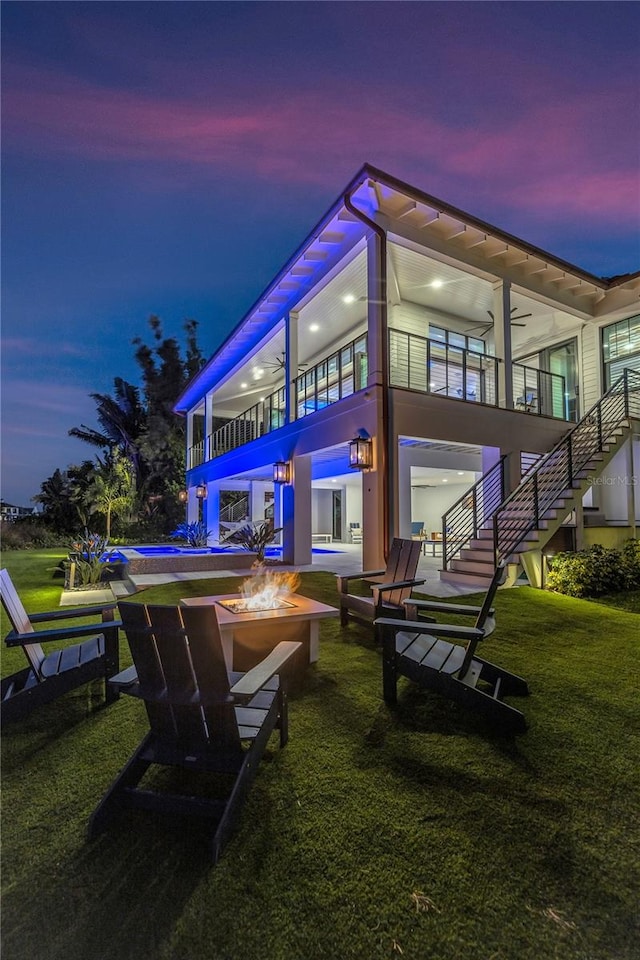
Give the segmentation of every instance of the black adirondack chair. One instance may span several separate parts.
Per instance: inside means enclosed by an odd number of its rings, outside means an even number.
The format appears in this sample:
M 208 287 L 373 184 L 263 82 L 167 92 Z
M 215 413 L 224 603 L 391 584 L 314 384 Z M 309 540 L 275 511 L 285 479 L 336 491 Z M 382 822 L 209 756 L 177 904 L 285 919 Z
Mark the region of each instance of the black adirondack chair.
M 212 861 L 216 863 L 232 831 L 243 802 L 274 728 L 279 727 L 281 748 L 288 740 L 287 696 L 278 674 L 300 647 L 300 642 L 283 641 L 259 664 L 245 674 L 227 672 L 214 606 L 190 607 L 147 606 L 124 602 L 118 607 L 135 664 L 111 681 L 116 688 L 144 701 L 151 728 L 89 819 L 89 838 L 97 836 L 124 807 L 133 806 L 169 814 L 198 816 L 210 824 Z M 177 767 L 192 771 L 225 774 L 234 777 L 231 792 L 223 800 L 171 794 L 137 787 L 142 777 L 152 764 Z
M 27 614 L 7 570 L 0 571 L 0 598 L 13 629 L 5 638 L 7 647 L 22 646 L 30 666 L 0 681 L 0 712 L 3 723 L 23 718 L 39 706 L 51 702 L 72 689 L 97 679 L 105 680 L 105 700 L 107 704 L 118 698 L 118 691 L 107 685 L 107 679 L 119 670 L 118 625 L 115 619 L 115 605 L 73 608 L 38 614 Z M 93 617 L 94 623 L 79 625 L 62 625 L 34 631 L 34 623 L 55 623 L 66 618 Z M 42 644 L 83 638 L 87 638 L 83 642 L 64 646 L 45 655 Z
M 381 570 L 367 571 L 352 575 L 337 577 L 338 588 L 340 595 L 340 609 L 341 623 L 344 627 L 352 619 L 369 625 L 377 618 L 387 615 L 404 616 L 403 602 L 409 598 L 413 587 L 424 583 L 424 579 L 416 579 L 416 573 L 421 551 L 421 542 L 396 538 L 392 542 L 386 568 Z M 371 596 L 361 596 L 349 593 L 349 584 L 363 580 L 370 584 Z
M 375 623 L 376 634 L 383 647 L 383 696 L 388 705 L 397 703 L 397 681 L 399 676 L 406 676 L 422 687 L 436 691 L 445 696 L 481 713 L 501 727 L 516 732 L 526 731 L 526 720 L 521 712 L 503 701 L 504 696 L 529 694 L 526 680 L 477 656 L 476 647 L 495 627 L 493 604 L 498 587 L 506 578 L 506 565 L 501 562 L 496 571 L 481 607 L 468 607 L 463 611 L 463 605 L 411 600 L 406 605 L 411 616 L 416 617 L 416 611 L 444 612 L 445 608 L 451 612 L 476 615 L 476 623 L 473 627 L 417 619 L 411 620 L 380 618 Z M 451 638 L 454 642 L 442 638 Z

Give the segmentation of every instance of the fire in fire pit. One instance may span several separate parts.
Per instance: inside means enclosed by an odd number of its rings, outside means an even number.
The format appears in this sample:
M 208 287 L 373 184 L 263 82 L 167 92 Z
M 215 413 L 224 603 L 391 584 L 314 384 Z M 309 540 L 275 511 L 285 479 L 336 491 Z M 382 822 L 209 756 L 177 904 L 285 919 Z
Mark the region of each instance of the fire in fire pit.
M 222 599 L 217 601 L 221 606 L 235 614 L 239 614 L 251 612 L 261 612 L 287 608 L 292 608 L 296 606 L 295 604 L 278 597 L 276 597 L 268 601 L 268 605 L 255 606 L 255 598 Z
M 243 582 L 241 591 L 242 597 L 237 599 L 223 600 L 217 601 L 227 609 L 236 614 L 252 612 L 261 612 L 294 607 L 297 605 L 285 599 L 289 595 L 295 592 L 300 582 L 300 576 L 296 573 L 273 571 L 267 571 L 266 573 L 256 574 Z

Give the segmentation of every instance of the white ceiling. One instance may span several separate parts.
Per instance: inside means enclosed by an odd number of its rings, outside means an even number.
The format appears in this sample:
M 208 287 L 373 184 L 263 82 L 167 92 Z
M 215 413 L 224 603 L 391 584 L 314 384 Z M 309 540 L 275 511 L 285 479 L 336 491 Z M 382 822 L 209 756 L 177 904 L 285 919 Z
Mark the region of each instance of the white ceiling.
M 387 296 L 389 304 L 397 304 L 400 298 L 427 308 L 447 327 L 447 320 L 469 322 L 464 331 L 491 342 L 491 318 L 487 312 L 493 309 L 493 289 L 490 281 L 397 242 L 389 243 L 390 265 Z M 328 275 L 322 289 L 299 304 L 298 347 L 301 370 L 327 356 L 339 346 L 353 339 L 366 329 L 367 304 L 366 291 L 366 252 L 360 244 Z M 280 362 L 284 355 L 285 343 L 284 327 L 281 323 L 278 332 L 252 356 L 249 363 L 245 361 L 216 392 L 216 404 L 220 413 L 225 414 L 224 404 L 229 405 L 227 415 L 238 414 L 282 386 L 284 375 Z M 524 326 L 512 326 L 513 355 L 522 355 L 530 344 L 534 344 L 550 332 L 569 331 L 580 322 L 577 318 L 512 289 L 511 301 L 515 318 L 528 314 L 521 322 Z

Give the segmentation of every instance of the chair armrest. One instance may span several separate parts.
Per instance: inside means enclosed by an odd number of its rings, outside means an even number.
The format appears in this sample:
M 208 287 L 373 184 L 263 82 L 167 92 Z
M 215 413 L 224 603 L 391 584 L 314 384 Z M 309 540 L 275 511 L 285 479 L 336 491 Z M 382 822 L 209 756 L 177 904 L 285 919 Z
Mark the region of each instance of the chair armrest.
M 371 586 L 371 590 L 375 593 L 376 592 L 390 591 L 395 589 L 424 584 L 426 580 L 422 579 L 412 579 L 410 580 L 399 581 L 390 583 L 376 584 Z
M 108 683 L 122 691 L 127 693 L 127 688 L 138 682 L 137 671 L 135 665 L 133 665 L 122 671 L 116 675 L 108 679 Z
M 104 605 L 81 608 L 72 608 L 44 613 L 29 614 L 28 616 L 31 623 L 35 623 L 90 616 L 97 616 L 116 609 L 117 603 L 109 605 Z
M 386 618 L 379 618 L 374 621 L 374 626 L 379 629 L 397 632 L 401 631 L 406 633 L 435 636 L 443 636 L 461 640 L 473 640 L 478 641 L 484 639 L 485 633 L 477 628 L 443 624 L 435 624 L 418 621 L 409 621 Z
M 356 574 L 348 575 L 338 575 L 337 577 L 339 590 L 344 593 L 348 588 L 348 582 L 354 580 L 359 580 L 374 576 L 378 576 L 386 573 L 385 569 L 382 570 L 366 571 Z
M 123 624 L 119 621 L 107 621 L 98 623 L 61 627 L 56 629 L 42 630 L 25 633 L 19 633 L 12 631 L 5 637 L 5 642 L 8 647 L 12 647 L 52 641 L 78 638 L 101 634 L 107 630 L 111 631 L 119 629 Z
M 479 606 L 473 606 L 461 604 L 454 604 L 432 601 L 424 601 L 411 598 L 402 602 L 407 606 L 412 605 L 417 611 L 422 610 L 426 610 L 434 612 L 441 612 L 447 614 L 478 616 L 482 608 Z M 489 611 L 489 615 L 493 615 L 496 611 L 493 609 Z
M 251 697 L 260 690 L 269 679 L 281 669 L 303 644 L 293 641 L 281 641 L 266 658 L 242 676 L 229 690 L 232 695 L 244 697 Z

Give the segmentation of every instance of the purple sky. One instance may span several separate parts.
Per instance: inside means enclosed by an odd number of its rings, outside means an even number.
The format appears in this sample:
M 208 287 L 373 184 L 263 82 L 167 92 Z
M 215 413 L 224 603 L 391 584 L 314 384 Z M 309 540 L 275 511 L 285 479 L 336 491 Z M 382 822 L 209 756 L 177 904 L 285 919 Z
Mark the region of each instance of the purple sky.
M 90 391 L 111 392 L 114 375 L 138 381 L 131 339 L 148 337 L 147 316 L 161 315 L 167 335 L 179 335 L 184 317 L 200 321 L 199 343 L 209 354 L 230 330 L 365 160 L 595 274 L 607 276 L 640 269 L 639 112 L 640 5 L 628 2 L 223 2 L 47 3 L 3 2 L 3 206 L 2 497 L 25 506 L 54 469 L 92 457 L 93 449 L 67 436 L 69 427 L 94 421 Z

